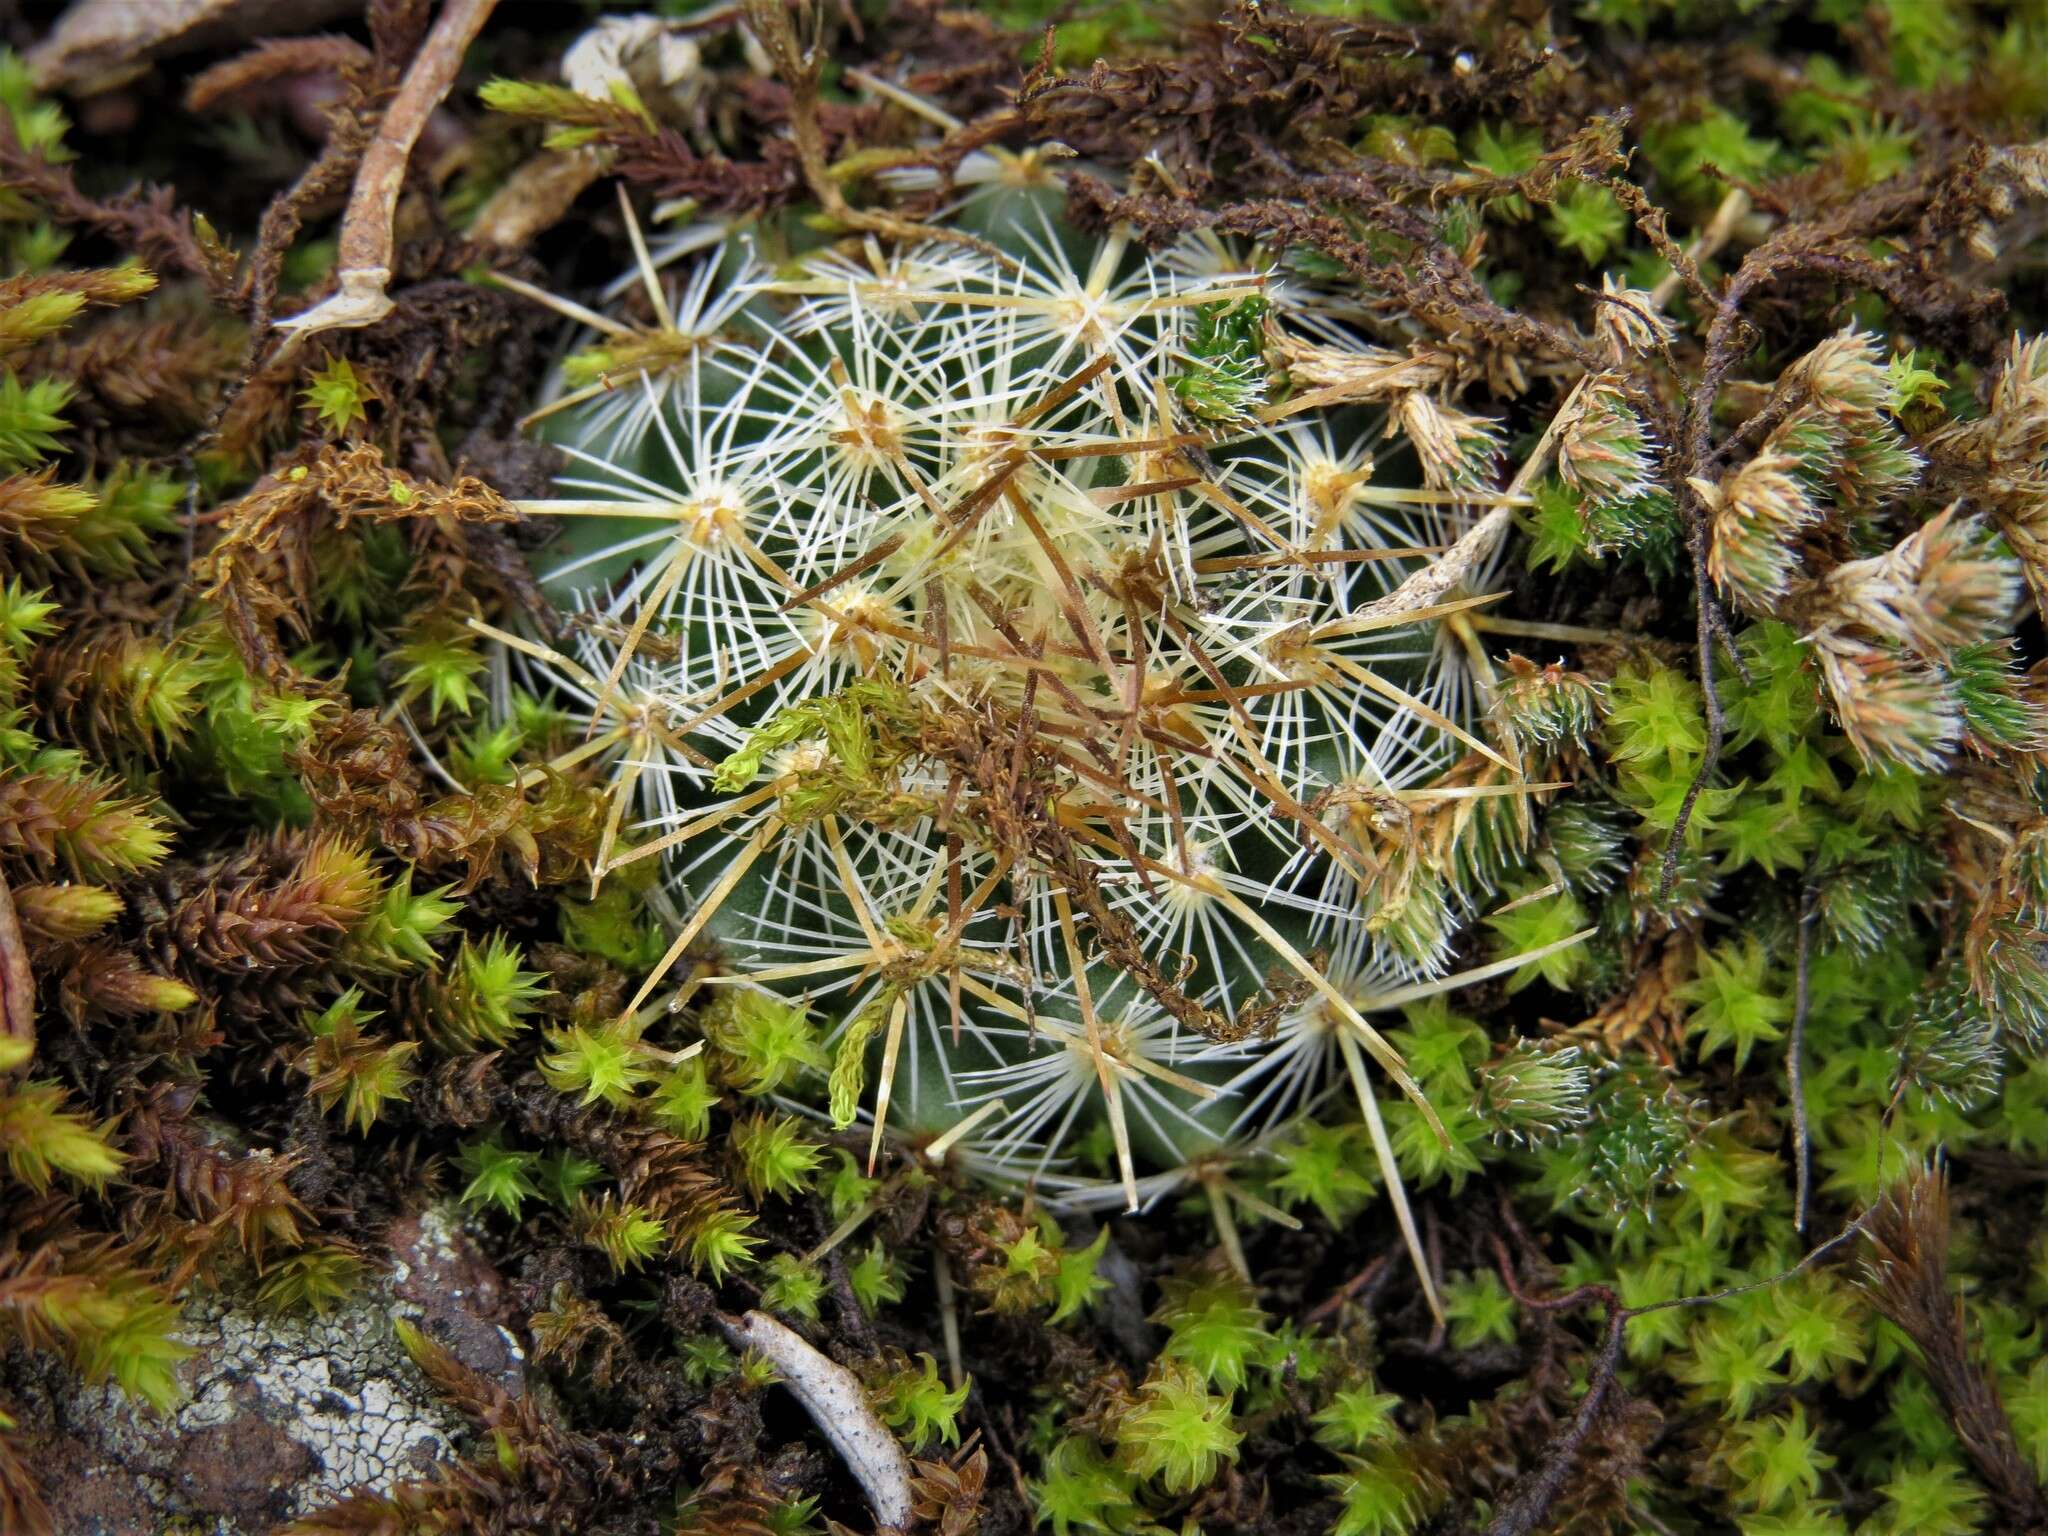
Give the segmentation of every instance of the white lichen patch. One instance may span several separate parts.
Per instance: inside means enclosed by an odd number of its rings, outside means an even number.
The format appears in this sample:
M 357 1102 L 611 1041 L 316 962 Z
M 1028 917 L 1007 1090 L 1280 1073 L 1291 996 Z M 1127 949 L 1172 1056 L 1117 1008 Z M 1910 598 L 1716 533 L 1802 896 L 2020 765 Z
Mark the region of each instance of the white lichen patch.
M 143 1483 L 156 1507 L 168 1515 L 217 1518 L 219 1532 L 265 1529 L 269 1519 L 300 1516 L 355 1488 L 385 1489 L 453 1456 L 465 1425 L 437 1396 L 395 1338 L 390 1297 L 378 1289 L 322 1318 L 306 1313 L 273 1313 L 218 1296 L 196 1296 L 188 1303 L 178 1337 L 196 1351 L 178 1370 L 190 1396 L 168 1415 L 155 1415 L 107 1387 L 52 1388 L 51 1409 L 59 1427 Z M 213 1448 L 217 1464 L 194 1465 L 194 1445 Z

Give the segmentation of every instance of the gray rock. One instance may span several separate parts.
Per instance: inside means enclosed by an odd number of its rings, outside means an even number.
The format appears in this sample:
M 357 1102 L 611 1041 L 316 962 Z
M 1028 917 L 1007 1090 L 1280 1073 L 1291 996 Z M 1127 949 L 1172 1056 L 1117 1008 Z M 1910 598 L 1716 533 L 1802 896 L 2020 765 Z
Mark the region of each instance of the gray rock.
M 448 1347 L 465 1364 L 516 1392 L 523 1389 L 524 1355 L 498 1320 L 503 1284 L 454 1216 L 434 1210 L 398 1224 L 388 1236 L 394 1257 L 389 1271 L 327 1317 L 271 1311 L 233 1293 L 195 1294 L 187 1302 L 179 1335 L 196 1352 L 177 1372 L 189 1395 L 175 1410 L 162 1416 L 105 1385 L 85 1385 L 55 1360 L 0 1361 L 30 1458 L 66 1536 L 157 1536 L 169 1527 L 214 1536 L 255 1536 L 358 1488 L 383 1491 L 463 1452 L 469 1429 L 454 1410 L 439 1399 L 398 1342 L 392 1320 L 403 1317 Z

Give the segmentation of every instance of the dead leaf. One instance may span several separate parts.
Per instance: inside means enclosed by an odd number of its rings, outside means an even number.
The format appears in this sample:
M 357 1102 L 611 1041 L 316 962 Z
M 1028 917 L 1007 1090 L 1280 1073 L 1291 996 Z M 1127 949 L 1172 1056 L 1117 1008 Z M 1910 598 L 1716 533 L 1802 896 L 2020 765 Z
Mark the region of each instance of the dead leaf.
M 76 0 L 42 42 L 25 57 L 36 88 L 86 95 L 112 89 L 144 72 L 155 59 L 185 52 L 234 46 L 264 35 L 287 34 L 318 26 L 361 9 L 349 0 Z

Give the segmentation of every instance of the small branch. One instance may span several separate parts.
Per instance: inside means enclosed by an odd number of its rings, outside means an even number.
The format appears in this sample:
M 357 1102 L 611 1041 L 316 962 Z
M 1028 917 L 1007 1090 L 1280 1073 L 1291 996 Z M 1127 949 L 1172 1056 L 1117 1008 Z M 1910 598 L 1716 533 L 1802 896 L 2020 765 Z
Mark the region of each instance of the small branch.
M 1486 1528 L 1485 1536 L 1530 1536 L 1542 1528 L 1557 1497 L 1614 1384 L 1627 1312 L 1617 1307 L 1610 1312 L 1603 1343 L 1589 1371 L 1587 1390 L 1573 1419 L 1547 1445 L 1543 1461 L 1536 1471 L 1511 1489 L 1495 1518 Z
M 1795 408 L 1806 403 L 1811 397 L 1810 391 L 1803 387 L 1776 389 L 1764 405 L 1741 423 L 1714 449 L 1710 462 L 1715 465 L 1724 465 L 1762 440 L 1788 417 Z
M 1717 253 L 1733 235 L 1736 227 L 1752 208 L 1751 198 L 1739 187 L 1725 194 L 1706 230 L 1684 251 L 1659 249 L 1673 269 L 1651 293 L 1660 307 L 1668 303 L 1682 284 L 1701 305 L 1703 312 L 1713 310 L 1719 298 L 1706 284 L 1697 265 Z M 1638 226 L 1650 234 L 1649 215 L 1654 215 L 1658 231 L 1662 229 L 1662 214 L 1643 198 L 1641 207 L 1622 199 L 1636 217 Z
M 1708 475 L 1714 461 L 1713 412 L 1723 386 L 1753 341 L 1742 312 L 1746 302 L 1782 277 L 1801 271 L 1853 278 L 1899 302 L 1884 286 L 1889 269 L 1857 252 L 1856 245 L 1919 214 L 1934 196 L 1939 179 L 1930 173 L 1897 178 L 1860 195 L 1839 211 L 1809 223 L 1784 227 L 1751 252 L 1724 285 L 1708 327 L 1702 367 L 1688 394 L 1682 441 L 1674 441 L 1674 478 L 1686 518 L 1699 609 L 1698 648 L 1709 735 L 1701 766 L 1687 792 L 1664 855 L 1658 899 L 1667 898 L 1675 884 L 1684 836 L 1697 801 L 1717 766 L 1725 737 L 1725 723 L 1713 669 L 1713 640 L 1726 629 L 1706 568 L 1708 536 L 1707 517 L 1689 481 Z M 1747 200 L 1743 193 L 1730 192 L 1702 242 L 1730 237 Z
M 1531 1295 L 1522 1289 L 1504 1243 L 1497 1234 L 1490 1237 L 1499 1274 L 1511 1298 L 1526 1310 L 1542 1313 L 1569 1311 L 1588 1304 L 1604 1306 L 1611 1311 L 1622 1311 L 1617 1294 L 1608 1286 L 1591 1282 L 1583 1284 L 1560 1296 L 1544 1298 Z
M 1388 1266 L 1388 1255 L 1380 1254 L 1369 1261 L 1366 1266 L 1315 1307 L 1304 1319 L 1305 1326 L 1314 1327 L 1336 1314 L 1345 1304 L 1373 1286 Z
M 1532 1312 L 1555 1313 L 1590 1305 L 1604 1306 L 1608 1314 L 1603 1341 L 1588 1374 L 1587 1393 L 1571 1423 L 1550 1442 L 1541 1465 L 1513 1489 L 1484 1536 L 1531 1536 L 1541 1528 L 1613 1384 L 1626 1324 L 1634 1318 L 1662 1310 L 1710 1306 L 1739 1295 L 1777 1285 L 1809 1269 L 1863 1231 L 1880 1207 L 1870 1207 L 1834 1236 L 1810 1250 L 1794 1265 L 1776 1275 L 1702 1295 L 1682 1297 L 1632 1308 L 1622 1306 L 1612 1287 L 1590 1282 L 1554 1298 L 1533 1297 L 1521 1289 L 1505 1245 L 1497 1234 L 1491 1238 L 1498 1272 L 1508 1293 L 1519 1305 Z M 1889 1108 L 1880 1128 L 1889 1123 Z M 1880 1137 L 1880 1167 L 1884 1142 Z
M 1526 1309 L 1537 1312 L 1560 1312 L 1588 1304 L 1604 1305 L 1608 1313 L 1603 1342 L 1588 1372 L 1587 1390 L 1570 1423 L 1552 1438 L 1538 1467 L 1511 1487 L 1484 1536 L 1531 1536 L 1543 1526 L 1614 1384 L 1627 1319 L 1634 1314 L 1619 1304 L 1617 1295 L 1605 1285 L 1587 1284 L 1556 1298 L 1535 1298 L 1521 1291 L 1504 1243 L 1495 1235 L 1492 1240 L 1500 1275 L 1511 1296 Z
M 1813 927 L 1817 914 L 1815 889 L 1809 885 L 1803 893 L 1796 944 L 1795 981 L 1795 1008 L 1787 1045 L 1788 1088 L 1794 1121 L 1795 1181 L 1795 1230 L 1803 1236 L 1806 1228 L 1810 1194 L 1811 1162 L 1810 1133 L 1804 1091 L 1804 1048 L 1806 1027 L 1810 1010 L 1810 963 Z
M 1657 896 L 1660 902 L 1668 899 L 1676 885 L 1684 839 L 1697 802 L 1716 770 L 1726 737 L 1726 722 L 1715 677 L 1715 646 L 1718 608 L 1708 571 L 1707 521 L 1694 493 L 1685 491 L 1690 528 L 1688 541 L 1694 568 L 1697 607 L 1696 642 L 1708 736 L 1698 768 L 1680 806 L 1664 852 Z
M 35 1043 L 35 985 L 16 911 L 4 877 L 0 877 L 0 1074 L 26 1063 Z
M 432 112 L 451 91 L 467 50 L 496 5 L 496 0 L 448 0 L 387 108 L 359 168 L 338 241 L 337 293 L 313 309 L 275 324 L 300 339 L 328 329 L 365 327 L 381 321 L 394 307 L 386 289 L 391 279 L 396 208 L 412 152 Z
M 880 1347 L 874 1328 L 854 1289 L 844 1253 L 836 1251 L 827 1255 L 825 1267 L 839 1317 L 840 1327 L 856 1348 L 866 1353 L 877 1353 Z
M 897 1440 L 878 1418 L 858 1378 L 775 1319 L 752 1310 L 739 1319 L 718 1315 L 720 1329 L 735 1347 L 751 1350 L 769 1361 L 865 1490 L 879 1526 L 905 1529 L 912 1523 L 911 1463 Z
M 1702 1308 L 1755 1291 L 1776 1286 L 1814 1267 L 1823 1259 L 1864 1231 L 1874 1212 L 1874 1207 L 1863 1211 L 1833 1236 L 1811 1249 L 1789 1268 L 1771 1276 L 1699 1295 L 1646 1304 L 1628 1311 L 1630 1318 L 1664 1310 Z
M 1715 632 L 1737 676 L 1745 687 L 1754 687 L 1755 681 L 1743 657 L 1728 620 L 1726 609 L 1717 596 L 1713 603 L 1713 620 Z

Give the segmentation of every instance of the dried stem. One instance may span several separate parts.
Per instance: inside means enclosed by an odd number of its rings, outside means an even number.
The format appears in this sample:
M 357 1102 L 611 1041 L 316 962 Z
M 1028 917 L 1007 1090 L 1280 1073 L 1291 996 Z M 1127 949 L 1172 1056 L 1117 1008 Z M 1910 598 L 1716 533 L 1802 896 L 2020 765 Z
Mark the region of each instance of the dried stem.
M 432 113 L 451 90 L 467 50 L 496 5 L 496 0 L 448 0 L 387 108 L 359 167 L 338 240 L 337 293 L 313 309 L 275 324 L 300 339 L 328 329 L 365 327 L 381 321 L 394 307 L 387 290 L 392 274 L 395 214 L 412 152 Z
M 1590 1282 L 1558 1297 L 1532 1297 L 1521 1288 L 1505 1245 L 1497 1234 L 1491 1238 L 1498 1271 L 1506 1289 L 1517 1303 L 1532 1312 L 1555 1313 L 1593 1304 L 1606 1308 L 1607 1318 L 1602 1344 L 1589 1370 L 1587 1391 L 1571 1423 L 1552 1440 L 1539 1467 L 1513 1489 L 1484 1536 L 1533 1536 L 1543 1525 L 1614 1381 L 1626 1323 L 1636 1317 L 1663 1310 L 1703 1308 L 1746 1293 L 1778 1285 L 1810 1269 L 1872 1224 L 1882 1206 L 1865 1210 L 1831 1238 L 1808 1251 L 1797 1263 L 1776 1275 L 1717 1291 L 1629 1308 L 1621 1305 L 1617 1294 L 1608 1286 Z M 1884 1143 L 1880 1137 L 1880 1167 Z
M 877 1416 L 857 1377 L 773 1318 L 755 1310 L 738 1319 L 720 1316 L 719 1327 L 735 1346 L 753 1351 L 769 1361 L 862 1485 L 880 1527 L 908 1528 L 912 1518 L 911 1463 L 899 1443 Z
M 1589 1370 L 1587 1389 L 1572 1420 L 1551 1440 L 1537 1469 L 1512 1487 L 1495 1517 L 1486 1528 L 1486 1536 L 1528 1536 L 1544 1527 L 1552 1506 L 1572 1469 L 1579 1450 L 1590 1434 L 1615 1382 L 1627 1310 L 1613 1307 L 1609 1315 L 1603 1342 Z
M 17 1065 L 25 1064 L 35 1042 L 35 985 L 15 907 L 4 877 L 0 877 L 0 1071 L 8 1070 L 7 1064 L 18 1056 Z
M 1305 1326 L 1313 1327 L 1319 1325 L 1339 1312 L 1343 1306 L 1373 1287 L 1375 1282 L 1388 1270 L 1389 1256 L 1383 1253 L 1374 1256 L 1365 1266 L 1307 1314 L 1303 1321 Z
M 1815 889 L 1809 885 L 1803 893 L 1796 945 L 1795 980 L 1795 1006 L 1787 1046 L 1788 1090 L 1793 1114 L 1795 1167 L 1795 1231 L 1805 1234 L 1810 1196 L 1811 1162 L 1810 1132 L 1804 1089 L 1805 1064 L 1804 1059 L 1805 1034 L 1810 1010 L 1810 965 L 1813 927 L 1817 914 Z
M 1700 763 L 1681 803 L 1663 854 L 1657 899 L 1667 900 L 1676 884 L 1684 839 L 1697 801 L 1717 769 L 1726 736 L 1726 720 L 1715 677 L 1715 641 L 1725 627 L 1712 588 L 1708 562 L 1708 520 L 1696 494 L 1687 489 L 1686 514 L 1689 525 L 1688 546 L 1693 562 L 1697 604 L 1696 639 L 1707 735 Z

